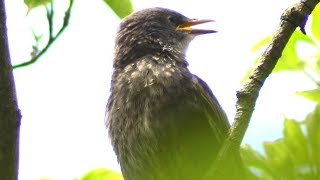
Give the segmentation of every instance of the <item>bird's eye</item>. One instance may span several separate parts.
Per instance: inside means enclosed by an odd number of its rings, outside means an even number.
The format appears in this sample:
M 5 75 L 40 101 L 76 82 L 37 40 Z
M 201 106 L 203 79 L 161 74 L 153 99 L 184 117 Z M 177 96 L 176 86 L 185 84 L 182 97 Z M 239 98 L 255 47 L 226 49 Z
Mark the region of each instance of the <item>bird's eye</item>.
M 169 17 L 168 18 L 169 22 L 175 25 L 179 24 L 178 23 L 178 22 L 177 18 L 171 16 Z

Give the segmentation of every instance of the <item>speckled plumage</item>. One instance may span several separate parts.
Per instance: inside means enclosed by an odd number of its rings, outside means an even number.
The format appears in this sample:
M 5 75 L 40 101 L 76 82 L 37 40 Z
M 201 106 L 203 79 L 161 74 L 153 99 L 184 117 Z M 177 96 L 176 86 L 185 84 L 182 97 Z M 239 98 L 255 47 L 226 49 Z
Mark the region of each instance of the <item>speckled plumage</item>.
M 227 134 L 229 126 L 226 116 L 218 102 L 205 82 L 190 72 L 187 68 L 188 64 L 185 58 L 185 53 L 190 42 L 197 34 L 176 30 L 177 26 L 191 20 L 176 12 L 162 8 L 151 8 L 134 13 L 123 20 L 117 34 L 114 60 L 113 64 L 114 68 L 111 85 L 111 93 L 107 107 L 107 124 L 113 147 L 118 159 L 125 180 L 189 180 L 200 179 L 213 161 L 219 149 Z

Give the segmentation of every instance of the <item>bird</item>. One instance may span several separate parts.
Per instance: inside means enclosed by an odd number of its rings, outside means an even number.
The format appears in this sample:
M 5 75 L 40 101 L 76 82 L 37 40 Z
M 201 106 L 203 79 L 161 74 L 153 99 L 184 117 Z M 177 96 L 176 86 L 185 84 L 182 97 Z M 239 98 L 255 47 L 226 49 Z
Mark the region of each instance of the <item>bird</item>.
M 120 24 L 116 35 L 110 95 L 108 101 L 106 123 L 113 148 L 119 162 L 124 179 L 129 180 L 202 180 L 212 164 L 228 134 L 230 126 L 226 114 L 207 84 L 200 78 L 190 72 L 186 58 L 186 52 L 191 41 L 198 35 L 217 33 L 215 30 L 193 28 L 192 26 L 214 21 L 206 19 L 202 20 L 189 18 L 173 10 L 159 7 L 154 7 L 138 11 L 124 18 Z

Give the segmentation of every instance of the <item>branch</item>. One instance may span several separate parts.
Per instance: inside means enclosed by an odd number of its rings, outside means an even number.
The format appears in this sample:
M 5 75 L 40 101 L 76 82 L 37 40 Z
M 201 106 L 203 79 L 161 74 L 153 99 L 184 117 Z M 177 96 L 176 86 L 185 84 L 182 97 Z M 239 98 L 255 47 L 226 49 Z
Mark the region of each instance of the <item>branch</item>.
M 49 38 L 47 43 L 45 47 L 41 50 L 34 56 L 28 61 L 24 62 L 20 64 L 14 65 L 13 68 L 14 69 L 22 67 L 35 63 L 51 46 L 55 41 L 59 37 L 69 24 L 70 15 L 74 0 L 70 0 L 68 8 L 66 12 L 65 11 L 64 21 L 62 26 L 58 32 L 54 37 L 53 32 L 53 16 L 54 12 L 53 8 L 53 4 L 51 2 L 50 9 L 47 8 L 47 17 L 49 30 Z
M 271 43 L 265 51 L 261 58 L 259 63 L 250 75 L 249 79 L 237 93 L 236 113 L 233 124 L 229 132 L 229 136 L 224 143 L 218 155 L 216 160 L 212 166 L 210 172 L 208 173 L 208 177 L 225 176 L 229 176 L 230 171 L 224 170 L 221 171 L 221 167 L 233 166 L 229 163 L 235 161 L 229 161 L 233 153 L 239 154 L 240 145 L 249 124 L 259 92 L 265 81 L 274 68 L 284 49 L 296 27 L 300 27 L 300 30 L 305 34 L 304 27 L 310 14 L 319 2 L 319 0 L 303 0 L 290 8 L 289 8 L 282 14 L 280 24 L 275 34 L 272 39 Z
M 49 31 L 49 38 L 48 43 L 50 43 L 54 37 L 53 32 L 53 21 L 54 13 L 53 0 L 50 4 L 50 8 L 49 9 L 46 5 L 47 16 Z

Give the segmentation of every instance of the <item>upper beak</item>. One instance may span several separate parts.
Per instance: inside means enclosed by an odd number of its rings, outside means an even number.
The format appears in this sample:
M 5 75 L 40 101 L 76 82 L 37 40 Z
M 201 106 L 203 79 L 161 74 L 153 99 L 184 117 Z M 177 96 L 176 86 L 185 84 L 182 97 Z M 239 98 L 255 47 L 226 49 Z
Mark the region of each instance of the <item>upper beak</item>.
M 176 31 L 182 31 L 186 32 L 190 34 L 204 34 L 211 33 L 215 33 L 218 32 L 214 30 L 198 29 L 194 29 L 190 27 L 192 26 L 205 23 L 210 22 L 215 22 L 212 20 L 199 20 L 193 19 L 191 20 L 190 20 L 179 25 L 178 26 L 176 29 Z

